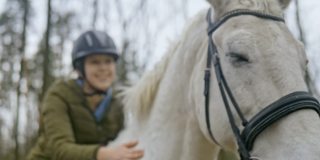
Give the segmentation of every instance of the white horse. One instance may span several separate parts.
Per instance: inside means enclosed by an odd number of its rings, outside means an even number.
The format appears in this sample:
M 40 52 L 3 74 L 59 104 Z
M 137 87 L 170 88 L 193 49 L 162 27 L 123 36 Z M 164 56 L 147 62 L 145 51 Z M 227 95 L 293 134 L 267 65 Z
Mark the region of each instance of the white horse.
M 145 148 L 145 155 L 144 160 L 190 160 L 239 159 L 235 137 L 232 131 L 213 69 L 212 71 L 210 91 L 210 119 L 211 129 L 217 143 L 210 138 L 205 119 L 205 98 L 203 94 L 204 88 L 204 71 L 206 67 L 208 40 L 206 29 L 205 12 L 201 12 L 185 30 L 184 34 L 155 67 L 155 69 L 145 74 L 140 82 L 125 92 L 125 108 L 127 116 L 127 127 L 112 145 L 121 143 L 127 140 L 136 139 L 140 141 L 139 148 Z M 307 61 L 303 46 L 292 35 L 284 23 L 264 19 L 249 15 L 244 15 L 231 18 L 219 27 L 214 33 L 212 37 L 220 55 L 221 66 L 234 96 L 246 118 L 250 119 L 269 104 L 290 93 L 297 91 L 306 91 L 307 89 L 304 79 Z M 319 115 L 312 110 L 302 110 L 288 115 L 268 127 L 256 138 L 253 148 L 250 152 L 251 156 L 263 160 L 318 160 L 320 156 L 320 124 Z M 214 20 L 220 19 L 225 13 L 237 9 L 247 9 L 259 11 L 281 17 L 290 0 L 208 0 L 214 9 Z M 225 158 L 221 154 L 229 151 L 231 157 Z M 237 117 L 234 122 L 240 127 L 242 122 Z M 231 159 L 232 154 L 237 155 Z

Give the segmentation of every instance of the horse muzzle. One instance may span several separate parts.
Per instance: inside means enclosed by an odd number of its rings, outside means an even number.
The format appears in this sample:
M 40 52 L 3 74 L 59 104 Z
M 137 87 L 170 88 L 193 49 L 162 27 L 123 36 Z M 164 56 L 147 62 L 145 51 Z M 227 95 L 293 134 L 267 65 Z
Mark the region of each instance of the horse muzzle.
M 241 138 L 244 143 L 246 148 L 250 151 L 252 150 L 254 142 L 257 136 L 266 129 L 266 128 L 282 118 L 294 112 L 305 109 L 310 109 L 316 111 L 320 116 L 320 105 L 317 99 L 314 98 L 310 93 L 302 91 L 297 91 L 299 92 L 294 92 L 283 97 L 266 107 L 252 118 L 245 126 L 241 134 Z

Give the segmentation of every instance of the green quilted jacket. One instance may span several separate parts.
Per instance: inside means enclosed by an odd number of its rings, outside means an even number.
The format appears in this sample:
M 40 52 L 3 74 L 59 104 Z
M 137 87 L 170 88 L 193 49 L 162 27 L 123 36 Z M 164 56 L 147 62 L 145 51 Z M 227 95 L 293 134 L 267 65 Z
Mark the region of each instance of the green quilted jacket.
M 89 107 L 81 88 L 73 79 L 68 81 L 58 81 L 48 90 L 40 110 L 41 113 L 40 118 L 40 135 L 36 144 L 29 154 L 27 160 L 94 160 L 96 157 L 96 153 L 100 145 L 106 145 L 111 140 L 115 139 L 120 130 L 123 128 L 123 122 L 124 120 L 121 101 L 116 97 L 116 93 L 114 90 L 109 108 L 106 111 L 104 116 L 100 122 L 96 122 L 93 111 Z

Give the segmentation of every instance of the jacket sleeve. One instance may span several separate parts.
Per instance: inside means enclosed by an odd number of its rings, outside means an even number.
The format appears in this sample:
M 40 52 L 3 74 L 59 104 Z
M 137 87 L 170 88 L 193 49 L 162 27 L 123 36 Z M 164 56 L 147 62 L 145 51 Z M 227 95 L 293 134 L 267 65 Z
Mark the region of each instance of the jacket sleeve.
M 57 160 L 91 160 L 96 159 L 96 153 L 100 145 L 82 145 L 76 144 L 73 132 L 71 123 L 68 112 L 68 105 L 66 101 L 58 94 L 53 92 L 49 92 L 44 101 L 41 112 L 43 120 L 44 129 L 44 133 L 47 140 L 47 148 L 51 154 L 51 158 Z

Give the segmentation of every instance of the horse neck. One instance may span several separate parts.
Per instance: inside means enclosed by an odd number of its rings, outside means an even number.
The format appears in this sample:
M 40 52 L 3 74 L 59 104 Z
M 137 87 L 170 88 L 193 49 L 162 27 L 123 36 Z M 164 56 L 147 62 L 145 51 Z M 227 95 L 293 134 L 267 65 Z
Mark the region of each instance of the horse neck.
M 206 25 L 203 18 L 205 16 L 201 15 L 198 18 L 201 22 L 196 22 L 187 30 L 185 35 L 179 41 L 165 73 L 159 85 L 159 88 L 149 116 L 148 123 L 143 132 L 148 134 L 142 134 L 141 138 L 144 147 L 152 145 L 153 147 L 148 147 L 145 159 L 161 159 L 174 160 L 178 159 L 191 160 L 197 159 L 206 160 L 211 160 L 218 149 L 213 146 L 203 135 L 199 127 L 199 123 L 197 119 L 194 105 L 190 96 L 191 89 L 192 73 L 198 61 L 196 53 L 201 48 L 203 48 L 203 42 L 207 40 L 205 31 Z M 204 36 L 199 36 L 200 33 Z
M 285 159 L 296 160 L 306 159 L 311 160 L 315 160 L 319 159 L 320 155 L 319 149 L 320 147 L 320 140 L 318 136 L 320 132 L 320 126 L 319 115 L 312 110 L 302 110 L 291 114 L 270 126 L 264 131 L 259 135 L 255 142 L 253 152 L 252 150 L 252 155 L 260 158 L 264 160 L 281 160 Z
M 205 31 L 207 27 L 204 19 L 206 12 L 201 13 L 193 20 L 191 25 L 186 29 L 185 33 L 178 42 L 170 54 L 170 60 L 162 77 L 153 102 L 149 112 L 143 124 L 133 118 L 133 123 L 128 125 L 117 140 L 118 144 L 129 137 L 141 140 L 138 147 L 145 148 L 145 156 L 143 159 L 161 160 L 159 159 L 174 160 L 180 159 L 189 160 L 193 160 L 197 159 L 204 160 L 212 160 L 220 149 L 216 147 L 205 138 L 199 127 L 199 123 L 196 114 L 194 101 L 193 103 L 191 93 L 193 90 L 191 84 L 193 72 L 199 73 L 195 68 L 204 68 L 204 64 L 199 63 L 200 59 L 205 64 L 204 56 L 205 57 L 207 43 L 207 35 Z
M 194 115 L 194 111 L 187 98 L 189 78 L 188 74 L 185 69 L 189 68 L 179 63 L 172 64 L 168 67 L 169 71 L 165 74 L 161 83 L 151 111 L 147 121 L 142 130 L 137 135 L 139 136 L 141 148 L 145 148 L 145 155 L 144 159 L 160 160 L 164 159 L 169 160 L 175 160 L 179 159 L 190 160 L 198 159 L 205 160 L 211 160 L 213 156 L 212 145 L 206 141 L 199 128 L 199 125 Z
M 145 136 L 146 140 L 145 143 L 146 147 L 152 143 L 156 143 L 157 145 L 149 151 L 153 156 L 156 152 L 160 155 L 167 155 L 167 157 L 161 157 L 161 159 L 166 159 L 171 160 L 180 159 L 189 160 L 200 159 L 207 160 L 212 159 L 213 155 L 211 143 L 210 145 L 202 134 L 197 120 L 195 116 L 195 111 L 193 106 L 190 101 L 189 95 L 190 89 L 189 89 L 191 78 L 191 72 L 194 66 L 194 59 L 187 50 L 184 50 L 184 46 L 177 50 L 178 54 L 174 54 L 163 78 L 160 84 L 159 88 L 149 120 L 149 125 L 147 128 L 151 127 L 152 133 Z M 156 155 L 151 157 L 147 157 L 144 159 L 155 159 Z M 157 140 L 152 139 L 153 136 L 158 136 Z

